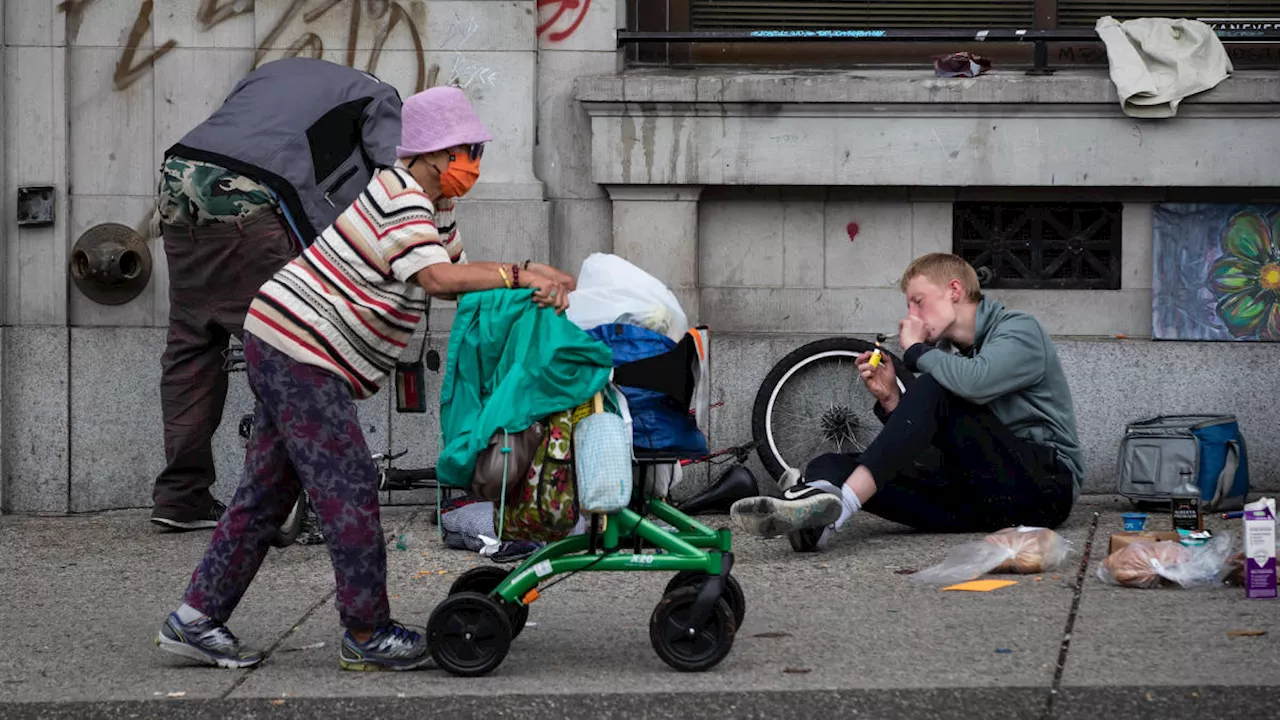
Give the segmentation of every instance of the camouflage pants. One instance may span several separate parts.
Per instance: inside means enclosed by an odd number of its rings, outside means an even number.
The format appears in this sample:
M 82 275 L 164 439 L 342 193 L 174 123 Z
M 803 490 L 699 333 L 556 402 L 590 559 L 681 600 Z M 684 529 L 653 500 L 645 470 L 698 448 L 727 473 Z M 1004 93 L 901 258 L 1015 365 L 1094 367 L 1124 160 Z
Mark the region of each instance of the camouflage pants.
M 248 177 L 213 164 L 174 156 L 166 158 L 160 169 L 160 180 L 158 190 L 156 221 L 167 225 L 202 227 L 246 217 L 275 204 L 267 188 Z

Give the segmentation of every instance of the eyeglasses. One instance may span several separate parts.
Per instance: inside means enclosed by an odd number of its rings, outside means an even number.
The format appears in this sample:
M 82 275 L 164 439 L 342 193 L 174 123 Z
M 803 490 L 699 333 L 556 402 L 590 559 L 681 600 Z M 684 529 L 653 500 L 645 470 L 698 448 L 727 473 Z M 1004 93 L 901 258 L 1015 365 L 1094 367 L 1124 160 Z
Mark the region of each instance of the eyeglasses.
M 484 143 L 478 143 L 468 146 L 467 153 L 473 161 L 479 161 L 483 155 L 484 147 Z M 406 167 L 411 168 L 422 156 L 420 155 L 413 158 Z M 450 162 L 457 160 L 456 154 L 450 153 L 449 158 Z
M 478 143 L 468 146 L 468 154 L 473 161 L 479 161 L 483 155 L 484 147 L 484 143 Z M 457 158 L 451 154 L 450 159 L 453 160 Z

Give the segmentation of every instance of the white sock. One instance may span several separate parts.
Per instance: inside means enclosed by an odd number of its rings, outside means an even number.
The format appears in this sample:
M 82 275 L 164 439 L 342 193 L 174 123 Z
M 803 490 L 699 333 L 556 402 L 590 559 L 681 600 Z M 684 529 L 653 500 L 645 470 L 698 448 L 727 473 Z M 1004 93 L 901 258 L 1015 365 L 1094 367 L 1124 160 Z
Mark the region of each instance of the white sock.
M 861 503 L 849 485 L 845 484 L 841 486 L 842 494 L 842 512 L 840 518 L 836 521 L 835 527 L 838 531 L 853 515 L 861 509 Z
M 192 607 L 185 603 L 183 603 L 176 612 L 180 621 L 185 624 L 190 624 L 205 617 L 204 613 Z

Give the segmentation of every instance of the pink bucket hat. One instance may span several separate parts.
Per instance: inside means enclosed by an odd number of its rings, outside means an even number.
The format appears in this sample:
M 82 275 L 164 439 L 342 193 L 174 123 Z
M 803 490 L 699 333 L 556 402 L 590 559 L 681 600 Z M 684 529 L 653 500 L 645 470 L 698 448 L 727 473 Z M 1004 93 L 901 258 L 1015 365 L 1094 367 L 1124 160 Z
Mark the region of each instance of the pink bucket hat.
M 403 158 L 437 151 L 461 145 L 468 145 L 488 142 L 492 140 L 490 133 L 482 123 L 463 91 L 456 87 L 441 86 L 429 88 L 411 96 L 404 102 L 402 109 L 401 143 L 397 148 L 397 156 Z

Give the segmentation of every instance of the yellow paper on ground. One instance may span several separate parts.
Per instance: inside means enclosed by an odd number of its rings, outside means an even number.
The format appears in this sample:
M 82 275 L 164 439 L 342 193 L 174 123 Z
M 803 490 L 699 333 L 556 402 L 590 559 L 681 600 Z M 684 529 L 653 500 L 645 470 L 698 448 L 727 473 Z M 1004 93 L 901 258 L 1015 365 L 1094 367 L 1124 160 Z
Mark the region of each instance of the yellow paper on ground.
M 949 590 L 982 592 L 988 592 L 997 589 L 1017 584 L 1017 580 L 1006 580 L 989 579 L 985 580 L 978 580 L 966 582 L 942 588 L 944 591 Z

